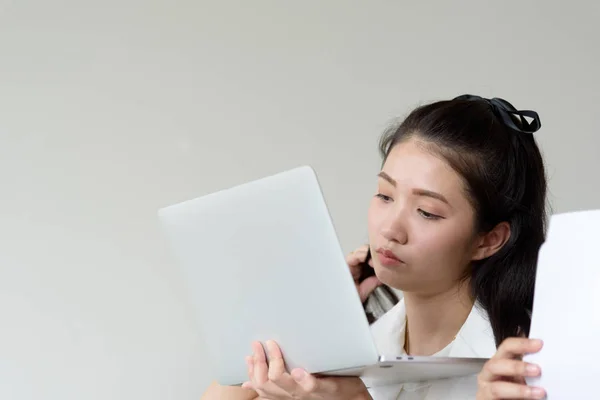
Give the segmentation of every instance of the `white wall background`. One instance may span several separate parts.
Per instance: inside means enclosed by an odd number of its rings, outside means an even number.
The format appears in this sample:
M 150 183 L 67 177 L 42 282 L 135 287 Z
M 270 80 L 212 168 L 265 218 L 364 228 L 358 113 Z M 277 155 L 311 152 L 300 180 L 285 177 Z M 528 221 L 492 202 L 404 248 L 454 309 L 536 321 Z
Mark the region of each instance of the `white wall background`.
M 0 399 L 128 399 L 197 399 L 210 378 L 178 278 L 156 228 L 156 208 L 309 162 L 318 170 L 344 249 L 349 251 L 365 239 L 365 214 L 379 163 L 376 145 L 380 133 L 391 119 L 404 114 L 418 103 L 468 93 L 505 97 L 519 108 L 533 108 L 539 112 L 544 126 L 538 137 L 548 161 L 554 211 L 599 207 L 600 91 L 600 7 L 597 2 L 532 1 L 380 2 L 346 1 L 248 1 L 238 2 L 109 0 L 101 1 L 0 1 Z

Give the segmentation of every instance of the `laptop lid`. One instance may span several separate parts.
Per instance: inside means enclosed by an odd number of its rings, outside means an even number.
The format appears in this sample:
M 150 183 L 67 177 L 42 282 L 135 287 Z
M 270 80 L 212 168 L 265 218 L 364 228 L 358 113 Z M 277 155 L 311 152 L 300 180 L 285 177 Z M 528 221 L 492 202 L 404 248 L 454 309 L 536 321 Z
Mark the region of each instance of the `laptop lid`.
M 541 378 L 528 379 L 529 384 L 545 388 L 549 399 L 580 399 L 594 397 L 597 390 L 597 377 L 600 370 L 600 349 L 598 342 L 600 335 L 600 260 L 598 251 L 600 240 L 600 210 L 590 210 L 553 215 L 551 218 L 546 241 L 539 252 L 530 337 L 542 339 L 545 345 L 538 354 L 525 356 L 525 360 L 540 365 L 542 372 Z
M 247 380 L 245 356 L 250 355 L 252 341 L 273 339 L 279 343 L 289 369 L 300 366 L 312 373 L 358 367 L 377 363 L 378 357 L 367 321 L 314 171 L 304 166 L 158 210 L 159 219 L 187 286 L 189 298 L 196 312 L 202 337 L 206 344 L 215 379 L 224 385 L 239 384 Z

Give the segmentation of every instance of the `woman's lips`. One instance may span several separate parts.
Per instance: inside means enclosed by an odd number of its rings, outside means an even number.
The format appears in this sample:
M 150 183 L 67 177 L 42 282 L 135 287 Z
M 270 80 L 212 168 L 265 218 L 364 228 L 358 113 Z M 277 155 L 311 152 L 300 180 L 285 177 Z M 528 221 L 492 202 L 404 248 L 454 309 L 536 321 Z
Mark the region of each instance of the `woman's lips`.
M 405 263 L 390 250 L 386 249 L 379 249 L 375 252 L 379 255 L 378 256 L 380 263 L 384 266 L 397 266 Z

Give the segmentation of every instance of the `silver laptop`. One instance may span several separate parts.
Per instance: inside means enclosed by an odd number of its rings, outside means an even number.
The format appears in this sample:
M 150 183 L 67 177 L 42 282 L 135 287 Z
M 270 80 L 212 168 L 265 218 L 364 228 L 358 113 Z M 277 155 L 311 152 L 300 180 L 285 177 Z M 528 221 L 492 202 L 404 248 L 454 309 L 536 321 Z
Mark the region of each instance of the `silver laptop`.
M 486 359 L 423 357 L 401 357 L 394 354 L 378 355 L 364 310 L 355 287 L 315 173 L 310 167 L 304 166 L 158 210 L 159 220 L 187 286 L 190 301 L 196 311 L 200 334 L 205 343 L 214 379 L 224 385 L 237 385 L 247 380 L 245 357 L 251 353 L 251 342 L 273 339 L 281 346 L 288 369 L 301 367 L 312 373 L 361 376 L 372 385 L 453 377 L 479 373 Z

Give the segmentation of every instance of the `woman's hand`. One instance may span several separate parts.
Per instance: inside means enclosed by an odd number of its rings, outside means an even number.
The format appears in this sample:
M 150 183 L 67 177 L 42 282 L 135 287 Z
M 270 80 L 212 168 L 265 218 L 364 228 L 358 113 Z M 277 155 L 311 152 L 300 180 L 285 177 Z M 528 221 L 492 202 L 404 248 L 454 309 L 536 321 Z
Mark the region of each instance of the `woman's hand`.
M 304 399 L 353 400 L 372 399 L 361 379 L 348 377 L 316 377 L 301 369 L 295 369 L 288 373 L 279 347 L 274 341 L 266 341 L 269 358 L 269 365 L 262 345 L 257 342 L 252 343 L 253 355 L 246 358 L 248 369 L 249 381 L 243 384 L 244 388 L 251 389 L 257 392 L 261 399 L 269 399 L 273 400 L 284 399 Z
M 364 245 L 346 256 L 346 261 L 349 267 L 362 303 L 364 303 L 368 297 L 381 283 L 376 276 L 370 276 L 360 283 L 359 280 L 364 268 L 373 268 L 372 260 L 371 258 L 366 266 L 365 263 L 369 249 L 369 245 Z
M 546 394 L 543 388 L 531 387 L 526 384 L 525 377 L 535 377 L 541 374 L 539 366 L 521 361 L 523 354 L 537 353 L 542 347 L 542 341 L 524 338 L 508 338 L 501 344 L 496 353 L 485 365 L 478 377 L 478 385 L 477 400 L 514 399 L 544 399 Z

